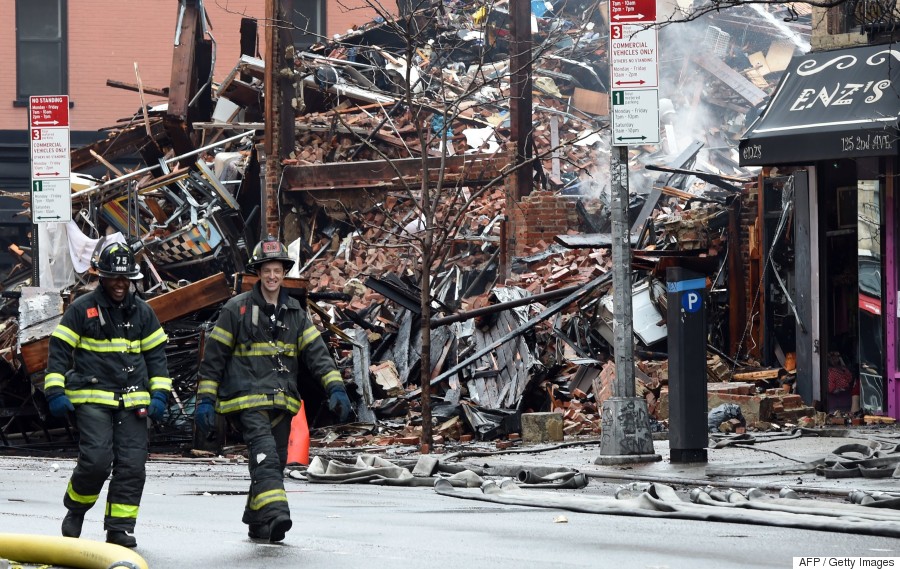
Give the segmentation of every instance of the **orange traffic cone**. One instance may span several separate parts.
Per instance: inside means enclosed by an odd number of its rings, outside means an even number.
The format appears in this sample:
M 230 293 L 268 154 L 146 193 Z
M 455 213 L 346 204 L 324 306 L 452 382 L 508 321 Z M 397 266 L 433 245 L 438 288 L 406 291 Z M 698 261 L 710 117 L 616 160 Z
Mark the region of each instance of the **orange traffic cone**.
M 309 448 L 310 444 L 309 435 L 309 431 L 303 401 L 298 412 L 292 419 L 288 444 L 287 463 L 294 464 L 309 465 Z

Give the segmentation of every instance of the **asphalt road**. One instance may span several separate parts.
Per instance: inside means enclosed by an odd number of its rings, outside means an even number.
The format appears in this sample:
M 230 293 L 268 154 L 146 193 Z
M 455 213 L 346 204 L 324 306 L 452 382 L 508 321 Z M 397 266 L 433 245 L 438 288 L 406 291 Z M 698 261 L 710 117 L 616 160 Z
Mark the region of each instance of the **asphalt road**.
M 294 524 L 283 545 L 257 544 L 248 539 L 240 518 L 249 480 L 245 465 L 151 462 L 136 534 L 139 552 L 152 568 L 213 567 L 269 568 L 274 567 L 309 567 L 335 569 L 368 567 L 517 569 L 534 567 L 706 568 L 790 568 L 793 556 L 900 556 L 900 540 L 886 538 L 749 525 L 588 514 L 549 509 L 508 506 L 444 497 L 427 488 L 399 488 L 358 485 L 321 485 L 288 479 L 287 486 Z M 74 461 L 0 456 L 0 532 L 57 535 L 64 512 L 62 498 Z M 101 506 L 87 514 L 83 539 L 103 540 Z M 608 493 L 608 487 L 593 479 L 585 492 Z

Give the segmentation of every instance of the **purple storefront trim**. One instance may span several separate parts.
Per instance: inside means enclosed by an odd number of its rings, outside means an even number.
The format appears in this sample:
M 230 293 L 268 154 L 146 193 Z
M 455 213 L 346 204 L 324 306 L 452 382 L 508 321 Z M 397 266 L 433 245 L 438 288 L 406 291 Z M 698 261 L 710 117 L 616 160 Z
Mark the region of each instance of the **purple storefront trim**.
M 886 291 L 885 300 L 886 308 L 884 312 L 887 344 L 886 348 L 887 414 L 894 418 L 900 418 L 900 390 L 898 384 L 899 376 L 897 351 L 898 329 L 899 320 L 897 314 L 898 279 L 897 270 L 897 258 L 898 248 L 896 242 L 897 236 L 896 225 L 898 221 L 894 186 L 888 175 L 889 179 L 886 190 L 886 253 L 885 257 Z M 893 172 L 892 164 L 888 164 L 888 171 Z

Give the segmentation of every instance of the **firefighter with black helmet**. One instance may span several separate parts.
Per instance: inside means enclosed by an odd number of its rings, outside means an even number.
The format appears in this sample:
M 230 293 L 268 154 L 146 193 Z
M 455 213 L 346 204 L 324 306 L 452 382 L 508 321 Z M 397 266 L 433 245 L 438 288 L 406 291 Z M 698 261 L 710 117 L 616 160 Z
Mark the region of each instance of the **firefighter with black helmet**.
M 285 246 L 271 235 L 256 245 L 246 267 L 260 278 L 250 291 L 238 295 L 227 302 L 209 336 L 200 368 L 195 421 L 201 432 L 207 432 L 214 427 L 217 413 L 224 415 L 242 433 L 248 448 L 251 483 L 242 521 L 249 526 L 249 537 L 279 543 L 292 525 L 283 478 L 292 417 L 301 409 L 301 382 L 316 379 L 328 393 L 330 409 L 342 423 L 349 417 L 350 403 L 341 377 L 323 339 L 298 300 L 289 296 L 282 286 L 285 275 L 294 264 Z
M 104 517 L 107 542 L 134 548 L 137 542 L 133 535 L 146 476 L 145 468 L 148 452 L 147 416 L 155 420 L 162 420 L 173 383 L 168 374 L 165 350 L 167 337 L 151 307 L 131 291 L 131 282 L 143 278 L 131 249 L 127 244 L 113 243 L 106 246 L 92 263 L 100 277 L 100 285 L 92 292 L 76 299 L 68 308 L 50 338 L 48 366 L 44 384 L 45 396 L 51 413 L 57 417 L 73 412 L 80 436 L 78 459 L 63 499 L 68 511 L 62 523 L 62 535 L 68 537 L 80 537 L 85 513 L 95 505 L 106 479 L 110 477 Z

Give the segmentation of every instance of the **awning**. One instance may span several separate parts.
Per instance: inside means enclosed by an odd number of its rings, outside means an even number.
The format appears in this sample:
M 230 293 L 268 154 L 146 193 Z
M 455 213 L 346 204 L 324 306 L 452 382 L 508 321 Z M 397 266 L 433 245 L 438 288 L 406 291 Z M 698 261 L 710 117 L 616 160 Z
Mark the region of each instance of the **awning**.
M 880 44 L 794 56 L 764 111 L 740 140 L 740 166 L 757 166 L 790 163 L 808 163 L 819 160 L 896 154 L 898 146 L 898 113 L 900 109 L 900 49 L 892 49 L 893 44 Z

